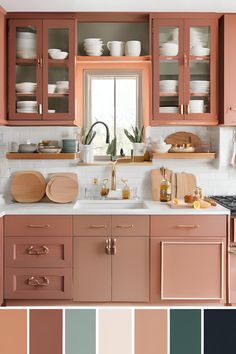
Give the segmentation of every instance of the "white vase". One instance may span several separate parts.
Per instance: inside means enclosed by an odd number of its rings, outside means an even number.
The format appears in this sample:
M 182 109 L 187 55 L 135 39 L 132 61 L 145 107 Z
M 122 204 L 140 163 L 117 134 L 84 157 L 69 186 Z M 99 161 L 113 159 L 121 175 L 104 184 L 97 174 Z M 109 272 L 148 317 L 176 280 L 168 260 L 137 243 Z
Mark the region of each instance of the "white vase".
M 93 145 L 84 145 L 80 144 L 80 156 L 81 160 L 85 163 L 92 163 L 94 160 L 94 149 Z
M 144 156 L 145 152 L 145 143 L 133 143 L 133 155 L 136 156 Z

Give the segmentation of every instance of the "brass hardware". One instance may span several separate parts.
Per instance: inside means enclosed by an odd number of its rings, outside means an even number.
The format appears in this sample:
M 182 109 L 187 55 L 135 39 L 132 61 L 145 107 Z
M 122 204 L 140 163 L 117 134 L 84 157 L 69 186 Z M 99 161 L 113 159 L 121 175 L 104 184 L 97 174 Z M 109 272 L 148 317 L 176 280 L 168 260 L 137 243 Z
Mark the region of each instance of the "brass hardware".
M 230 244 L 230 248 L 236 248 L 236 244 Z
M 41 58 L 37 57 L 37 65 L 41 66 L 40 65 L 40 59 Z
M 186 106 L 186 113 L 189 114 L 190 112 L 190 108 L 189 104 L 187 105 Z
M 38 256 L 43 255 L 47 255 L 49 252 L 49 248 L 44 245 L 43 245 L 38 248 L 38 249 L 33 246 L 29 246 L 26 250 L 26 253 L 29 255 L 36 255 Z
M 45 228 L 49 228 L 52 226 L 47 224 L 43 225 L 38 225 L 30 224 L 26 226 L 29 228 L 39 228 L 40 229 Z
M 186 67 L 187 63 L 187 56 L 188 55 L 184 54 L 184 64 Z
M 111 181 L 111 190 L 116 190 L 116 166 L 117 160 L 113 162 L 112 161 L 112 166 Z
M 90 228 L 99 229 L 103 229 L 107 228 L 107 225 L 104 225 L 100 224 L 102 225 L 97 224 L 99 225 L 93 224 L 95 225 L 90 225 Z
M 106 240 L 105 252 L 107 255 L 111 255 L 111 239 L 109 238 L 107 239 Z
M 180 109 L 180 114 L 183 115 L 184 113 L 184 106 L 182 103 L 179 107 Z
M 231 251 L 231 248 L 236 248 L 236 245 L 234 244 L 230 244 L 229 247 L 228 253 L 232 254 L 236 254 L 236 251 Z
M 42 114 L 42 104 L 39 103 L 38 106 L 38 113 L 41 114 Z
M 47 286 L 49 285 L 49 279 L 46 277 L 37 277 L 31 276 L 33 277 L 28 278 L 26 281 L 27 284 L 32 287 L 35 288 Z
M 176 225 L 177 228 L 184 228 L 191 229 L 195 229 L 200 227 L 200 225 L 196 224 L 191 224 L 193 225 L 189 224 L 190 225 L 184 224 L 180 224 L 182 225 Z
M 127 225 L 123 224 L 125 225 L 116 225 L 116 228 L 126 228 L 126 229 L 130 228 L 134 228 L 134 225 L 133 224 Z
M 117 251 L 116 243 L 116 239 L 111 239 L 111 255 L 116 255 L 116 249 Z
M 236 254 L 236 251 L 228 251 L 229 254 Z
M 232 111 L 236 111 L 236 108 L 234 108 L 230 106 L 229 109 Z

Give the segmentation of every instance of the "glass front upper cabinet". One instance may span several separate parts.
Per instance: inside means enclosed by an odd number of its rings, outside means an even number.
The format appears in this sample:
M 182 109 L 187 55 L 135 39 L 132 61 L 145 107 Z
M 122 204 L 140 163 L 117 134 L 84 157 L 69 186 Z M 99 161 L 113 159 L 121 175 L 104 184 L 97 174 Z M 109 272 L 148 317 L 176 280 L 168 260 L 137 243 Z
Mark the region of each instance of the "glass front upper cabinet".
M 180 124 L 204 123 L 209 124 L 217 124 L 216 99 L 216 64 L 217 60 L 216 43 L 217 38 L 216 21 L 202 19 L 198 20 L 194 19 L 190 20 L 176 19 L 154 19 L 154 50 L 153 54 L 154 72 L 154 118 L 153 122 L 157 124 L 174 124 L 180 122 Z

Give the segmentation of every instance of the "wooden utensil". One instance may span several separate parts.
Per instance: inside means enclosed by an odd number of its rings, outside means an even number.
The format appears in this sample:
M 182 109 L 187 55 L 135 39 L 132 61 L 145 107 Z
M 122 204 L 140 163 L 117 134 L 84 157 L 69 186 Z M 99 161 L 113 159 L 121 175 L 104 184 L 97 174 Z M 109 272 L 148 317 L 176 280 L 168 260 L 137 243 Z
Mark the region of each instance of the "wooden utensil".
M 67 203 L 71 202 L 77 197 L 78 193 L 78 182 L 72 177 L 58 174 L 51 178 L 51 179 L 48 184 L 46 189 L 46 193 L 49 199 L 54 202 L 59 203 Z
M 12 178 L 11 185 L 11 194 L 14 200 L 18 202 L 25 203 L 31 203 L 40 201 L 44 197 L 46 188 L 46 182 L 43 176 L 40 172 L 34 171 L 19 171 L 21 172 L 16 172 Z
M 201 151 L 202 145 L 201 139 L 195 134 L 188 132 L 178 132 L 170 135 L 165 138 L 165 142 L 168 144 L 173 144 L 171 145 L 180 144 L 190 144 L 197 149 L 195 150 L 197 151 Z

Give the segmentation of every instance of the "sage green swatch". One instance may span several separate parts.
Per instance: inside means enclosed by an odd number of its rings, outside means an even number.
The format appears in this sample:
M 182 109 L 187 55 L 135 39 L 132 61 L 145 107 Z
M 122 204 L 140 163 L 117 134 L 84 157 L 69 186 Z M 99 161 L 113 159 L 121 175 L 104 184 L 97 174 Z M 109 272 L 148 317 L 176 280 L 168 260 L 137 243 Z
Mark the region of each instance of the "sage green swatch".
M 65 354 L 96 354 L 96 310 L 78 309 L 71 309 L 65 311 Z
M 183 310 L 170 310 L 170 354 L 201 354 L 201 310 Z

